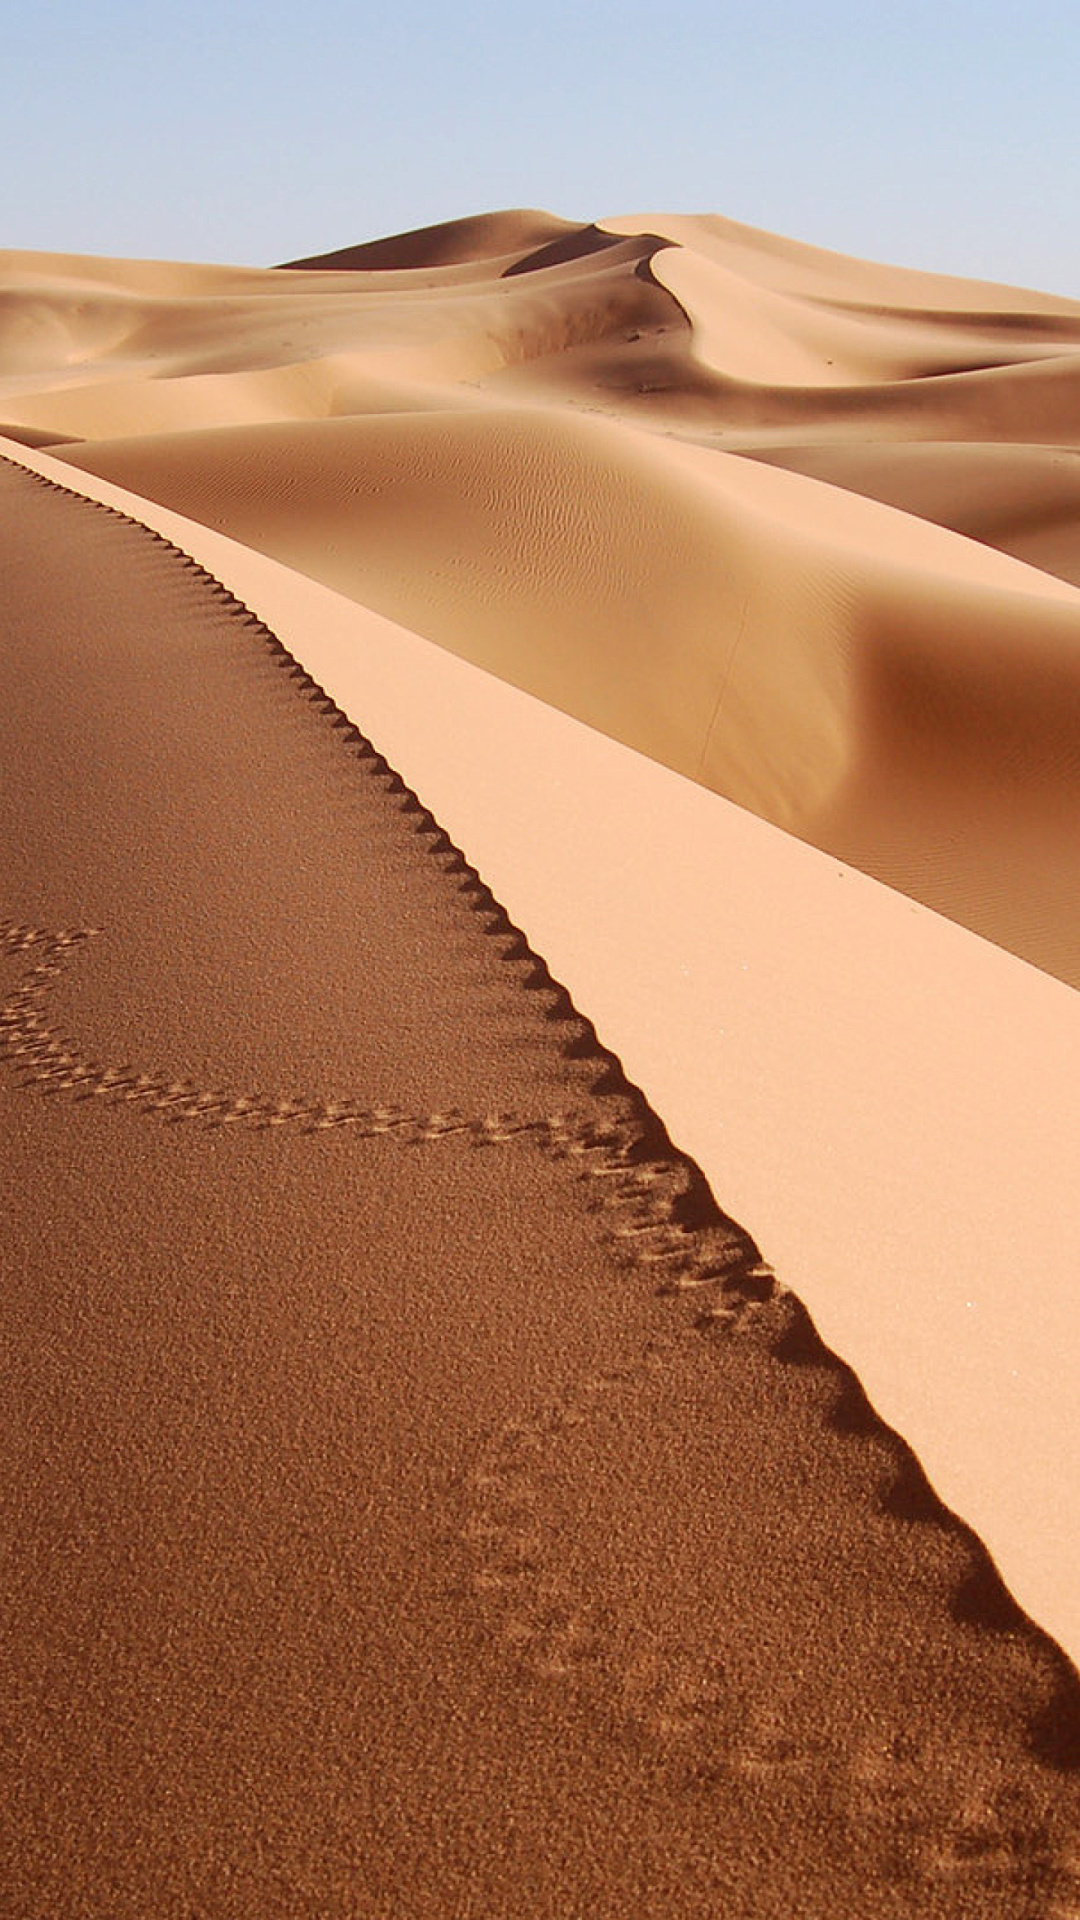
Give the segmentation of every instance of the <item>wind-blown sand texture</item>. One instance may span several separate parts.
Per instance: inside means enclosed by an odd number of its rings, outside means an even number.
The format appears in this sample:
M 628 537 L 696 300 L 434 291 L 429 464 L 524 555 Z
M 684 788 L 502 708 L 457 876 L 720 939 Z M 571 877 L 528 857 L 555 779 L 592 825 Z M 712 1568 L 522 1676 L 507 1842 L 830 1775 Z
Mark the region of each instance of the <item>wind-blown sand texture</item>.
M 9 463 L 2 469 L 10 919 L 4 923 L 6 1105 L 14 1171 L 12 1363 L 25 1416 L 7 1447 L 15 1747 L 10 1835 L 22 1912 L 517 1913 L 1068 1914 L 1080 1899 L 1076 1785 L 1080 1738 L 1076 1673 L 1015 1607 L 978 1541 L 953 1517 L 764 1263 L 434 822 L 267 628 L 142 526 L 48 489 Z M 564 590 L 569 616 L 616 597 L 625 515 L 589 521 L 604 475 L 574 466 L 572 428 L 639 451 L 630 501 L 677 473 L 694 481 L 649 528 L 677 617 L 681 554 L 666 538 L 718 456 L 624 424 L 576 422 L 553 390 L 589 353 L 567 344 L 523 405 L 394 389 L 405 466 L 414 414 L 457 435 L 441 507 L 483 498 L 508 565 L 533 538 L 540 589 L 560 518 L 581 565 Z M 1072 1044 L 1072 994 L 974 941 L 925 917 L 910 952 L 956 955 L 950 978 Z M 359 252 L 343 269 L 482 281 L 489 316 L 506 225 L 479 221 Z M 649 251 L 522 215 L 513 235 L 584 295 L 587 269 L 612 268 L 611 300 L 666 298 L 639 268 Z M 763 518 L 795 487 L 802 537 L 828 529 L 822 487 L 728 460 L 731 514 Z M 1057 953 L 1069 950 L 1059 847 L 1029 818 L 1044 863 L 1007 914 Z M 801 785 L 793 655 L 750 639 Z M 539 459 L 524 532 L 499 496 L 528 415 Z M 193 323 L 202 269 L 123 268 Z M 600 693 L 615 656 L 556 629 L 548 654 Z M 630 1059 L 643 1018 L 627 978 L 600 1030 Z M 458 755 L 404 744 L 449 782 L 483 702 L 464 680 Z M 490 568 L 465 569 L 479 632 L 503 574 L 490 525 Z M 418 578 L 441 531 L 422 487 L 409 505 Z M 392 325 L 430 328 L 428 373 L 449 353 L 435 299 Z M 687 689 L 685 630 L 672 618 L 668 723 Z M 300 443 L 275 453 L 280 488 L 320 468 Z M 682 817 L 669 775 L 643 768 L 663 826 Z M 761 888 L 776 895 L 784 843 L 759 833 Z M 979 585 L 1000 560 L 942 534 Z M 193 408 L 222 380 L 253 399 L 245 371 L 191 380 Z M 534 766 L 537 816 L 559 788 L 561 765 Z M 234 317 L 234 353 L 267 351 L 246 311 Z M 781 577 L 764 544 L 744 554 L 747 581 Z M 647 721 L 658 701 L 631 669 L 624 693 Z M 747 726 L 730 753 L 767 789 Z M 406 573 L 400 499 L 382 529 Z M 873 891 L 858 894 L 864 923 L 891 925 Z M 669 1002 L 652 1025 L 685 1048 Z M 1076 596 L 1045 582 L 1054 619 Z M 826 567 L 799 575 L 812 608 Z M 140 366 L 128 400 L 158 396 Z M 565 937 L 538 894 L 535 925 Z M 765 1225 L 736 1206 L 772 1259 Z M 94 402 L 83 368 L 69 400 Z M 705 1169 L 728 1206 L 718 1155 Z M 27 441 L 52 430 L 16 416 Z M 912 1283 L 933 1299 L 933 1264 Z
M 843 259 L 717 219 L 615 221 L 581 229 L 537 214 L 470 220 L 269 272 L 9 255 L 1 417 L 83 467 L 231 533 L 507 678 L 1068 980 L 1080 982 L 1077 841 L 1070 827 L 1078 796 L 1080 303 Z

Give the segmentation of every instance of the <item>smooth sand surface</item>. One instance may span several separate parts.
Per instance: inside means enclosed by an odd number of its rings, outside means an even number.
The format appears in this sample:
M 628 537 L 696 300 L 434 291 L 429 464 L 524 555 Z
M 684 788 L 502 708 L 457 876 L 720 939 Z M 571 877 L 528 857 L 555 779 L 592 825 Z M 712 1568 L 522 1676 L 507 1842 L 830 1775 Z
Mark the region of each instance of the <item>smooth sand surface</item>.
M 8 255 L 0 419 L 32 436 L 55 435 L 69 461 L 223 530 L 502 676 L 1067 980 L 1080 984 L 1077 841 L 1070 828 L 1080 781 L 1080 529 L 1075 444 L 1080 438 L 1080 306 L 1062 299 L 844 259 L 718 219 L 652 217 L 581 227 L 523 212 L 466 220 L 269 271 Z
M 847 445 L 800 445 L 762 450 L 756 457 L 878 500 L 995 547 L 1075 586 L 1080 586 L 1080 450 L 1071 447 L 873 441 Z
M 608 1915 L 1041 1914 L 1075 1897 L 1080 1705 L 1074 1672 L 1014 1605 L 978 1541 L 939 1504 L 918 1466 L 782 1290 L 429 814 L 264 627 L 176 549 L 5 462 L 2 489 L 7 882 L 24 914 L 2 925 L 8 1226 L 4 1343 L 11 1412 L 3 1436 L 7 1884 L 22 1915 Z

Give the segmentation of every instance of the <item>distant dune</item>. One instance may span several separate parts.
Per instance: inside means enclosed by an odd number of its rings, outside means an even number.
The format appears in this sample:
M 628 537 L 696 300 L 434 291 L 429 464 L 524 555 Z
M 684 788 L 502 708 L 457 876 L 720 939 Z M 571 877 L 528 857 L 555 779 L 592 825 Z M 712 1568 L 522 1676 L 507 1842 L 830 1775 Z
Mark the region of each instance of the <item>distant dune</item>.
M 1080 982 L 1080 842 L 1070 826 L 1080 784 L 1080 304 L 846 259 L 714 218 L 621 220 L 583 228 L 538 212 L 483 216 L 326 254 L 271 272 L 20 255 L 6 260 L 0 417 L 31 444 L 61 444 L 71 465 L 119 482 L 284 560 L 848 861 L 1073 983 Z

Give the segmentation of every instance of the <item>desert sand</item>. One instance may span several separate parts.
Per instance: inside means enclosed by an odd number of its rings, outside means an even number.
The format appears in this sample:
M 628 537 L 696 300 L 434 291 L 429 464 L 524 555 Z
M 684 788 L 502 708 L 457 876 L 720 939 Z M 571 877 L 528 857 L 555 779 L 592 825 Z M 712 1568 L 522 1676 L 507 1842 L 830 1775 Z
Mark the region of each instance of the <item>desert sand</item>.
M 1076 1418 L 1070 1305 L 1080 1253 L 1077 950 L 1070 803 L 1077 767 L 1077 597 L 1068 447 L 1080 308 L 1063 301 L 848 262 L 716 220 L 571 224 L 525 214 L 466 221 L 272 272 L 8 255 L 2 344 L 5 793 L 5 1161 L 14 1195 L 8 1357 L 20 1415 L 4 1447 L 12 1746 L 7 1837 L 20 1913 L 1058 1914 L 1080 1900 Z
M 6 274 L 10 373 L 0 392 L 0 423 L 61 442 L 65 459 L 226 532 L 468 658 L 1075 984 L 1080 980 L 1076 924 L 1077 851 L 1069 823 L 1077 792 L 1077 465 L 1080 304 L 847 260 L 716 219 L 615 221 L 580 229 L 542 215 L 509 213 L 352 249 L 276 273 L 12 255 Z

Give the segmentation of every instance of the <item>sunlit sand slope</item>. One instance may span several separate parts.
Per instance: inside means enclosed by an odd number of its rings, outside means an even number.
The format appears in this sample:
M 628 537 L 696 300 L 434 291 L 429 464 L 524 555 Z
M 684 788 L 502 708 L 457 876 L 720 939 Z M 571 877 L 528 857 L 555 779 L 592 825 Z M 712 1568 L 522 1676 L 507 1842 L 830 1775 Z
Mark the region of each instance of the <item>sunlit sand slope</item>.
M 255 608 L 342 708 L 368 725 L 411 785 L 422 792 L 538 944 L 739 1219 L 752 1223 L 763 1250 L 810 1307 L 830 1344 L 855 1366 L 876 1407 L 914 1446 L 939 1494 L 979 1530 L 1018 1600 L 1078 1659 L 1080 1631 L 1072 1542 L 1080 1530 L 1080 1444 L 1072 1337 L 1080 1236 L 1080 995 L 1041 972 L 365 608 L 218 534 L 89 476 L 78 484 L 168 535 Z M 53 478 L 74 478 L 60 461 L 11 450 Z
M 225 530 L 423 633 L 1073 982 L 1080 981 L 1080 939 L 1071 905 L 1080 877 L 1072 818 L 1080 757 L 1080 526 L 1074 448 L 1080 440 L 1080 305 L 1049 296 L 853 261 L 716 218 L 646 217 L 579 227 L 545 214 L 509 212 L 330 252 L 276 271 L 7 255 L 0 337 L 0 420 L 78 464 Z
M 14 1389 L 0 1444 L 6 1714 L 0 1832 L 26 1920 L 133 1920 L 166 1912 L 293 1920 L 297 1914 L 542 1917 L 852 1915 L 1034 1919 L 1075 1904 L 1079 1721 L 1076 1674 L 1014 1604 L 979 1541 L 957 1521 L 777 1280 L 426 807 L 265 625 L 176 544 L 5 462 L 0 465 L 5 882 L 19 909 L 0 921 L 7 1168 L 5 1376 Z
M 1080 885 L 1080 846 L 1069 825 L 1080 795 L 1080 595 L 1059 582 L 914 518 L 804 479 L 566 412 L 482 410 L 237 429 L 80 451 L 72 461 L 233 533 L 895 885 L 1069 979 L 1080 979 L 1080 932 L 1071 906 Z
M 852 444 L 822 445 L 799 444 L 763 450 L 757 457 L 889 504 L 981 541 L 1080 587 L 1080 450 L 1068 447 L 878 441 L 868 439 Z

